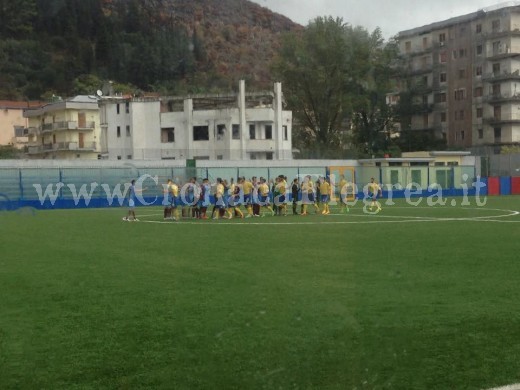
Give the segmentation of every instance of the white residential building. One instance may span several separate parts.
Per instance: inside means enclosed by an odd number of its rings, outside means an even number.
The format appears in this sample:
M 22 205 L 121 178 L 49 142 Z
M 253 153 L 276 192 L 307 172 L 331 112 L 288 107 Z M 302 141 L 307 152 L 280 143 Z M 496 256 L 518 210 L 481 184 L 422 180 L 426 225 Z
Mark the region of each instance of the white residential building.
M 101 127 L 106 130 L 108 149 L 104 158 L 124 160 L 128 159 L 145 160 L 172 159 L 242 160 L 266 159 L 283 160 L 292 160 L 292 112 L 283 110 L 283 99 L 281 83 L 274 83 L 274 92 L 246 93 L 244 81 L 240 81 L 238 94 L 201 95 L 188 97 L 141 98 L 129 97 L 103 97 L 100 101 Z
M 91 159 L 98 159 L 106 148 L 105 138 L 100 126 L 98 100 L 96 96 L 77 96 L 71 99 L 49 103 L 37 108 L 27 109 L 24 113 L 24 117 L 28 118 L 28 157 L 42 159 L 74 159 L 78 158 Z

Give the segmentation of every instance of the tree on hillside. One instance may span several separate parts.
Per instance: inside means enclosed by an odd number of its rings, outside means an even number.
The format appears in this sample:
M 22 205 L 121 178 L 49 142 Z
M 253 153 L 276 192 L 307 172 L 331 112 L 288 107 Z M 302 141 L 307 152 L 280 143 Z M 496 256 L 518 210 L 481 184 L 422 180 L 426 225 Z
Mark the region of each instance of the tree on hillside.
M 396 51 L 391 48 L 386 48 L 379 29 L 371 33 L 361 27 L 353 27 L 345 23 L 340 19 L 318 17 L 309 24 L 302 33 L 291 33 L 286 36 L 279 54 L 279 58 L 274 67 L 275 72 L 283 81 L 289 106 L 294 112 L 295 120 L 300 126 L 300 131 L 296 133 L 295 146 L 317 150 L 319 155 L 326 151 L 328 156 L 338 157 L 345 153 L 347 142 L 346 134 L 353 130 L 350 140 L 359 149 L 367 153 L 387 147 L 387 143 L 381 141 L 387 138 L 383 133 L 392 126 L 392 113 L 385 104 L 385 94 L 390 86 L 387 80 L 390 70 L 390 62 Z

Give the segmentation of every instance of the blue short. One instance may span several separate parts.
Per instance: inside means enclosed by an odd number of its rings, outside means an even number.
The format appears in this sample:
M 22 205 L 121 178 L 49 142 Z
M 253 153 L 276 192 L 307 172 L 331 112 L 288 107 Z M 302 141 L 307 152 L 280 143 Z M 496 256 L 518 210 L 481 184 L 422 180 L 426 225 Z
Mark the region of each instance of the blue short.
M 315 198 L 314 193 L 308 193 L 308 198 L 309 202 L 313 203 L 315 202 Z
M 269 195 L 259 195 L 259 203 L 263 205 L 265 205 L 269 204 Z
M 327 203 L 329 200 L 329 196 L 327 195 L 321 195 L 321 202 L 323 203 Z
M 244 204 L 247 205 L 251 204 L 251 193 L 249 194 L 244 194 Z
M 285 195 L 279 194 L 281 195 L 276 196 L 274 202 L 276 203 L 274 204 L 280 205 L 285 203 L 286 199 Z

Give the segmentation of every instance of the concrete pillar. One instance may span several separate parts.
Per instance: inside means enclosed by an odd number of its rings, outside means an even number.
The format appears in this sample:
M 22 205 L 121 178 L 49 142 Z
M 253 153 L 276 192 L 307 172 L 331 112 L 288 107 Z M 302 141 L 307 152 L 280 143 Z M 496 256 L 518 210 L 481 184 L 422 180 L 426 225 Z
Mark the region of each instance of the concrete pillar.
M 246 111 L 245 88 L 245 81 L 240 79 L 239 86 L 239 94 L 238 101 L 239 111 L 240 131 L 241 133 L 240 137 L 241 151 L 241 156 L 242 160 L 247 159 L 246 146 L 246 137 L 248 134 L 246 119 Z
M 186 128 L 184 134 L 186 138 L 185 146 L 186 150 L 181 150 L 182 155 L 183 154 L 185 159 L 193 159 L 193 99 L 185 99 L 184 102 L 184 108 L 183 106 Z
M 287 157 L 282 155 L 283 135 L 282 110 L 282 97 L 283 99 L 282 91 L 281 82 L 276 82 L 274 85 L 274 92 L 275 96 L 274 103 L 274 113 L 275 119 L 274 123 L 275 131 L 275 154 L 274 159 L 284 159 Z

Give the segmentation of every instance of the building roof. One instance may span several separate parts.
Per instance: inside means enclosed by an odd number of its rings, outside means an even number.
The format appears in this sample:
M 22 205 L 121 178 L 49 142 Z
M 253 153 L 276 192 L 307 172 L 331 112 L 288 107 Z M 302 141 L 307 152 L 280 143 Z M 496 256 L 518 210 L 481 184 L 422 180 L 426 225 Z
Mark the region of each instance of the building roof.
M 412 29 L 401 31 L 397 34 L 399 38 L 404 38 L 415 35 L 428 33 L 432 31 L 438 30 L 450 27 L 461 23 L 470 22 L 483 16 L 488 13 L 492 13 L 507 8 L 520 7 L 520 1 L 510 1 L 502 3 L 475 11 L 475 12 L 464 15 L 451 18 Z
M 45 104 L 47 104 L 45 102 L 35 101 L 20 101 L 4 100 L 0 100 L 0 109 L 20 109 L 33 108 L 40 107 Z

